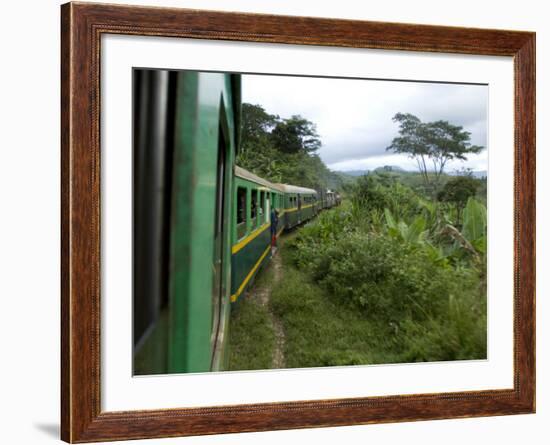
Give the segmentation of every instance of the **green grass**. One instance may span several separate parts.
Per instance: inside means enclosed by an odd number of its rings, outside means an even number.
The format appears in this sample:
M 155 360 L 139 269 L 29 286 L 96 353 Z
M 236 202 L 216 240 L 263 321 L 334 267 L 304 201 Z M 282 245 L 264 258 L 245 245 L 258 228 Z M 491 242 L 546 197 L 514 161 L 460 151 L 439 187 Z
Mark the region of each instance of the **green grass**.
M 383 317 L 368 317 L 355 306 L 346 304 L 315 283 L 306 272 L 295 268 L 288 247 L 283 247 L 284 279 L 274 286 L 271 299 L 274 312 L 281 320 L 285 331 L 285 364 L 290 368 L 398 363 L 468 359 L 482 359 L 486 357 L 485 318 L 480 314 L 475 316 L 470 312 L 472 301 L 453 301 L 445 317 L 436 320 L 430 319 L 420 323 L 407 317 L 399 322 L 389 322 Z
M 259 304 L 255 299 L 246 295 L 241 297 L 237 306 L 232 309 L 229 340 L 229 370 L 248 370 L 271 369 L 272 357 L 275 339 L 270 317 L 267 309 Z M 254 295 L 254 289 L 265 286 L 270 286 L 273 278 L 271 269 L 267 269 L 260 272 L 256 281 L 249 295 Z
M 377 326 L 374 322 L 367 320 L 355 309 L 344 306 L 330 298 L 323 289 L 313 283 L 305 273 L 294 268 L 287 258 L 288 254 L 283 246 L 284 279 L 275 286 L 272 295 L 272 303 L 274 312 L 282 321 L 285 332 L 285 365 L 290 368 L 305 367 L 336 366 L 395 362 L 399 358 L 393 351 L 394 347 L 391 335 L 387 335 L 392 327 Z

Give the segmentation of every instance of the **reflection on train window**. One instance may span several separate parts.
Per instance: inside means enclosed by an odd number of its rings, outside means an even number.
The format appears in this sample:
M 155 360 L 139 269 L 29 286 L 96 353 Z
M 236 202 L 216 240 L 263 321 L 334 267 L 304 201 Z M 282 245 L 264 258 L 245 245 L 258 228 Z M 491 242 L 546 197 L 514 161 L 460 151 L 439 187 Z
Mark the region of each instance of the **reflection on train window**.
M 251 225 L 250 223 L 251 228 L 255 228 L 256 224 L 257 206 L 257 190 L 252 189 L 251 192 L 250 212 L 251 218 Z
M 261 191 L 260 194 L 259 207 L 258 212 L 259 210 L 259 225 L 263 224 L 265 222 L 266 218 L 265 211 L 266 207 L 266 203 L 265 202 L 266 196 L 265 191 Z
M 238 187 L 237 192 L 237 209 L 236 213 L 237 217 L 237 239 L 243 238 L 246 234 L 246 198 L 247 192 L 246 188 L 242 187 Z

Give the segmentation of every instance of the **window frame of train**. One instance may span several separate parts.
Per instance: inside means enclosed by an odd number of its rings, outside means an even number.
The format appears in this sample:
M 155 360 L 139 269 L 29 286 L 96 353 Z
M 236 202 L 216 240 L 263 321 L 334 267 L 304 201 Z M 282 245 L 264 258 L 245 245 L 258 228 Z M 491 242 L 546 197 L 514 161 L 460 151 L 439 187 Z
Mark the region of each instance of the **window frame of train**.
M 267 208 L 267 193 L 265 188 L 260 188 L 258 189 L 259 193 L 259 203 L 260 216 L 258 224 L 258 228 L 259 228 L 263 226 L 267 220 L 266 210 Z
M 536 396 L 535 261 L 535 114 L 535 33 L 503 30 L 452 28 L 452 43 L 449 42 L 450 27 L 284 16 L 270 16 L 221 12 L 84 3 L 70 3 L 62 6 L 61 67 L 61 173 L 61 239 L 61 436 L 67 442 L 87 442 L 297 428 L 534 413 Z M 108 52 L 102 39 L 114 34 L 122 35 L 129 40 L 146 36 L 172 42 L 176 39 L 221 39 L 247 42 L 245 46 L 260 44 L 280 44 L 331 47 L 331 52 L 344 48 L 364 48 L 388 51 L 399 57 L 399 51 L 408 50 L 445 54 L 449 52 L 478 56 L 504 56 L 513 59 L 513 92 L 509 106 L 514 118 L 505 130 L 513 139 L 514 157 L 513 170 L 508 172 L 515 184 L 508 197 L 514 200 L 514 210 L 507 221 L 513 225 L 514 249 L 509 251 L 514 268 L 509 287 L 513 292 L 513 331 L 509 332 L 513 373 L 510 387 L 499 386 L 488 390 L 451 390 L 444 388 L 435 393 L 413 394 L 398 390 L 388 395 L 367 397 L 358 390 L 328 398 L 317 397 L 318 393 L 300 399 L 280 400 L 265 398 L 258 402 L 225 404 L 217 399 L 208 405 L 188 405 L 184 392 L 176 403 L 151 405 L 140 392 L 127 392 L 141 407 L 114 411 L 103 409 L 108 387 L 104 384 L 105 348 L 118 332 L 103 330 L 101 317 L 108 299 L 125 297 L 102 292 L 105 269 L 114 264 L 102 261 L 103 206 L 109 191 L 102 168 L 104 156 L 102 122 L 115 116 L 103 110 L 108 101 L 103 100 L 107 76 L 103 76 Z
M 245 238 L 248 234 L 248 230 L 249 190 L 246 186 L 240 185 L 236 185 L 235 198 L 236 205 L 235 214 L 235 232 L 233 236 L 233 243 L 237 242 Z M 244 202 L 241 198 L 244 193 Z M 239 205 L 243 202 L 243 208 Z M 239 222 L 240 217 L 242 217 L 242 221 Z
M 257 209 L 258 205 L 258 190 L 254 187 L 249 187 L 250 198 L 249 213 L 249 229 L 250 233 L 254 231 L 257 225 L 257 219 L 258 213 Z

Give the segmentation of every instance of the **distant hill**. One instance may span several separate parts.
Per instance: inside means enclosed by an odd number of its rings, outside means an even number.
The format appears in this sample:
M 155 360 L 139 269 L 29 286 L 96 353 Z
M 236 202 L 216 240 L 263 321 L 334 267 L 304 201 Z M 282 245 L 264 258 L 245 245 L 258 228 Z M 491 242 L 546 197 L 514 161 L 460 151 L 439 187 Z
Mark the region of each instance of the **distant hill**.
M 412 171 L 406 170 L 398 166 L 384 166 L 382 167 L 378 167 L 371 172 L 384 172 L 407 173 L 418 173 L 418 171 Z M 348 171 L 336 171 L 335 173 L 347 176 L 357 177 L 362 176 L 372 171 L 369 170 L 352 170 Z M 474 177 L 479 179 L 482 178 L 487 177 L 487 170 L 480 170 L 478 171 L 472 171 L 471 173 Z M 461 173 L 456 171 L 455 171 L 443 172 L 450 176 L 455 176 Z
M 485 170 L 481 170 L 483 171 L 473 171 L 472 173 L 474 177 L 479 178 L 487 177 L 487 171 Z
M 478 171 L 473 171 L 471 172 L 472 176 L 479 179 L 482 178 L 487 177 L 487 171 L 485 170 L 480 170 Z M 447 172 L 447 174 L 451 176 L 455 176 L 461 174 L 461 172 L 457 172 L 456 171 L 452 172 Z
M 394 172 L 403 173 L 408 172 L 402 168 L 398 166 L 381 166 L 371 171 L 373 172 Z M 362 176 L 367 174 L 372 170 L 351 170 L 349 171 L 337 171 L 337 173 L 355 177 Z
M 362 176 L 368 173 L 370 171 L 368 170 L 353 170 L 349 171 L 336 171 L 336 173 L 344 175 L 358 177 L 358 176 Z
M 377 167 L 378 168 L 374 169 L 374 172 L 407 172 L 406 170 L 398 166 L 390 165 L 385 165 L 387 166 Z

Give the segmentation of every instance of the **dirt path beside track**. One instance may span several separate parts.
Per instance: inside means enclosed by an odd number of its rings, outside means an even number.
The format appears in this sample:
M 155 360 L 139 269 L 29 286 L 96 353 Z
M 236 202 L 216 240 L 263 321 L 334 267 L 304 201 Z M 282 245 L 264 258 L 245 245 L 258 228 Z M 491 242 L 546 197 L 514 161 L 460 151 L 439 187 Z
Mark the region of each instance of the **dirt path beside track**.
M 285 336 L 283 326 L 281 321 L 273 312 L 270 301 L 272 288 L 281 280 L 283 271 L 282 270 L 282 265 L 280 255 L 276 251 L 271 260 L 269 267 L 273 269 L 273 280 L 269 286 L 265 286 L 255 289 L 255 294 L 252 298 L 256 298 L 260 305 L 266 309 L 269 315 L 275 336 L 275 342 L 272 360 L 272 369 L 279 369 L 284 368 L 285 363 L 284 356 Z

